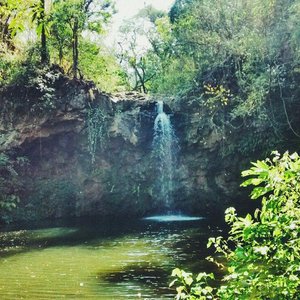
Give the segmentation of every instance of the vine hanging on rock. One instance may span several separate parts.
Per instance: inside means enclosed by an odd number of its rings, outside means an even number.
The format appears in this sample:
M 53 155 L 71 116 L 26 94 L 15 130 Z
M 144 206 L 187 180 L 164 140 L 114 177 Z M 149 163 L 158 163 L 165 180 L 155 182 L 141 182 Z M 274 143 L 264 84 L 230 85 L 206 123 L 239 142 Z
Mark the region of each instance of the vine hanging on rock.
M 106 132 L 106 117 L 102 111 L 99 107 L 91 107 L 88 111 L 87 117 L 88 137 L 88 150 L 91 156 L 91 162 L 93 165 L 95 161 L 95 157 L 98 146 L 98 144 L 102 150 L 104 148 L 104 144 Z

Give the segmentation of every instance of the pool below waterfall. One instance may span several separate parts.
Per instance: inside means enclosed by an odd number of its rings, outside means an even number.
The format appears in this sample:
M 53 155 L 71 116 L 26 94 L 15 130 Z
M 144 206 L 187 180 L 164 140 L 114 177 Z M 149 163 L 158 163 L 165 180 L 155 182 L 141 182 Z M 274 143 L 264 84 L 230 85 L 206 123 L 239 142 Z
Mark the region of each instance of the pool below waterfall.
M 175 291 L 168 287 L 170 281 L 172 269 L 179 266 L 184 269 L 196 272 L 206 270 L 212 267 L 204 259 L 207 255 L 206 245 L 208 237 L 217 234 L 204 219 L 181 222 L 158 222 L 151 220 L 107 220 L 77 219 L 66 221 L 58 221 L 49 223 L 27 225 L 27 229 L 7 228 L 0 233 L 1 250 L 0 265 L 0 299 L 170 299 L 174 297 Z

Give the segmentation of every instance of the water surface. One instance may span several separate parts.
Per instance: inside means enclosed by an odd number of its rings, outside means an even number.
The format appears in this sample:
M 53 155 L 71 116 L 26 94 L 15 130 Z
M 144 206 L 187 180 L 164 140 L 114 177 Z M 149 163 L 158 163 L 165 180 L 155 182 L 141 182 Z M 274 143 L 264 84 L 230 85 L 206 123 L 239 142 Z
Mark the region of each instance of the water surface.
M 30 225 L 27 229 L 19 230 L 8 228 L 0 234 L 0 299 L 173 299 L 175 291 L 168 288 L 171 270 L 178 266 L 193 271 L 207 270 L 208 264 L 202 259 L 207 255 L 206 244 L 208 236 L 214 235 L 205 220 L 197 220 L 182 222 L 157 222 L 149 220 L 128 221 L 124 220 L 81 220 Z

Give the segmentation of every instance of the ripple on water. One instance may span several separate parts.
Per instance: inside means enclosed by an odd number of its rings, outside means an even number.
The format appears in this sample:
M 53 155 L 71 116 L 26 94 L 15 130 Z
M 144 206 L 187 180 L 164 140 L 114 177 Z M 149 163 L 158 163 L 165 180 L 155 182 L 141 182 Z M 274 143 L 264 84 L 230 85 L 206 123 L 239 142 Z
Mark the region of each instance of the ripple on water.
M 92 228 L 93 235 L 88 230 L 83 239 L 80 228 L 68 228 L 40 230 L 23 232 L 22 236 L 26 235 L 25 244 L 22 238 L 22 251 L 6 256 L 0 256 L 0 299 L 58 299 L 62 298 L 77 299 L 138 299 L 139 294 L 140 298 L 159 299 L 173 299 L 173 293 L 168 287 L 171 270 L 180 264 L 184 267 L 188 259 L 194 260 L 196 255 L 199 251 L 197 240 L 198 229 L 191 230 L 184 228 L 168 228 L 150 229 L 143 222 L 139 231 L 135 229 L 134 233 L 130 232 L 112 236 L 97 235 L 97 230 Z M 195 237 L 194 247 L 191 241 Z M 64 244 L 64 237 L 69 240 Z M 189 244 L 186 248 L 180 245 Z M 187 243 L 185 237 L 190 237 Z

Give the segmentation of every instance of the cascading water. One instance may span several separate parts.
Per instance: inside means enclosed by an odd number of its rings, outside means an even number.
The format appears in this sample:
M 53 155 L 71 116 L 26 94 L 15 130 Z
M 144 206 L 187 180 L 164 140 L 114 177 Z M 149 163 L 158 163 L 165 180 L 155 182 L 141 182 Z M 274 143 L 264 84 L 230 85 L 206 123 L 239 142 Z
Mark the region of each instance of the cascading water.
M 154 126 L 153 152 L 154 162 L 154 166 L 156 169 L 156 180 L 154 189 L 155 193 L 154 197 L 158 201 L 163 204 L 166 210 L 170 211 L 172 207 L 173 198 L 172 200 L 173 186 L 174 174 L 176 163 L 176 154 L 178 149 L 178 145 L 176 136 L 174 130 L 170 121 L 170 117 L 164 112 L 163 107 L 163 102 L 158 100 L 157 105 L 157 115 L 155 119 Z
M 204 219 L 203 217 L 182 215 L 181 213 L 174 213 L 173 197 L 174 189 L 174 176 L 177 165 L 178 141 L 171 123 L 170 118 L 164 111 L 163 101 L 158 101 L 156 106 L 157 108 L 157 115 L 154 122 L 154 135 L 152 147 L 153 166 L 156 172 L 156 180 L 154 186 L 153 198 L 164 206 L 162 213 L 167 213 L 143 218 L 145 220 L 151 222 L 165 222 L 190 221 L 188 222 Z

